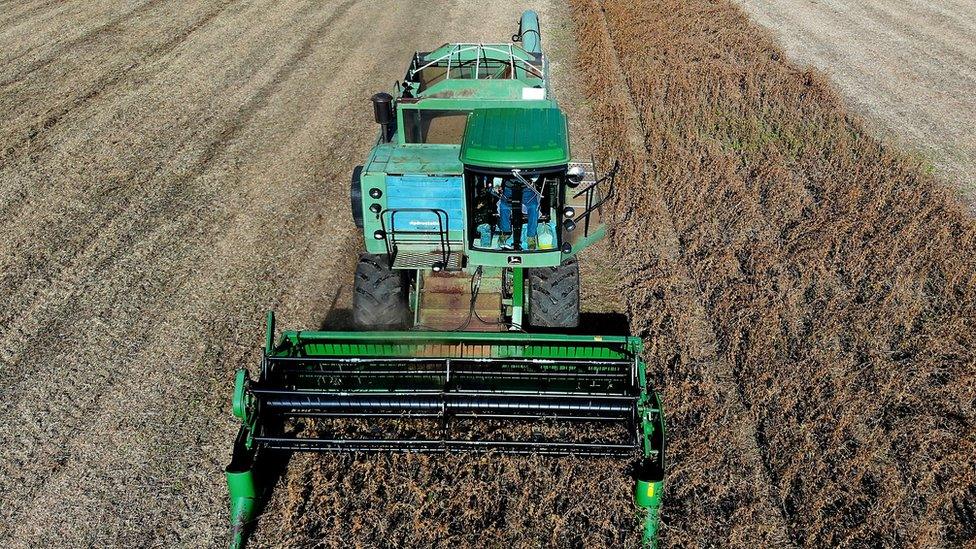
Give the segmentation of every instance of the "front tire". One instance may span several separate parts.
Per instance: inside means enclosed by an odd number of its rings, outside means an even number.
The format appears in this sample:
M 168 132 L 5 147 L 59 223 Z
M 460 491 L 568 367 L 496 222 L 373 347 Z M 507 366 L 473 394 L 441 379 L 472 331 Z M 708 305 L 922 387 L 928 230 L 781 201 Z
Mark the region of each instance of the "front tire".
M 357 265 L 354 283 L 353 308 L 353 320 L 357 327 L 368 330 L 389 330 L 402 328 L 408 317 L 409 308 L 407 302 L 407 296 L 409 285 L 405 271 L 391 269 L 387 256 L 368 254 L 362 254 Z
M 580 279 L 578 262 L 574 257 L 555 267 L 529 268 L 529 307 L 528 316 L 530 326 L 544 328 L 576 328 L 579 324 L 580 294 Z

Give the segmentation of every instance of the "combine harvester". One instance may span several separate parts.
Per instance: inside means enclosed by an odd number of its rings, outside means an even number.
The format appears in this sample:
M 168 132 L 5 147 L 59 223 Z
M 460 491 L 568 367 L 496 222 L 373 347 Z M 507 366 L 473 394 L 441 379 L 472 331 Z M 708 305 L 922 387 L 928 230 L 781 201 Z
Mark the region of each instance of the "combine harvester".
M 593 163 L 571 161 L 566 117 L 551 95 L 536 13 L 526 11 L 511 44 L 450 44 L 414 55 L 403 82 L 395 84 L 395 96 L 380 92 L 372 98 L 379 136 L 365 164 L 352 172 L 352 217 L 364 233 L 365 249 L 356 269 L 353 319 L 362 331 L 285 331 L 275 343 L 275 318 L 269 312 L 263 358 L 258 379 L 251 380 L 246 369 L 237 371 L 232 411 L 243 423 L 226 473 L 231 503 L 232 547 L 240 547 L 274 480 L 268 465 L 287 452 L 479 452 L 616 457 L 630 464 L 636 483 L 636 503 L 644 512 L 644 545 L 655 546 L 664 466 L 664 421 L 659 397 L 647 384 L 639 337 L 565 334 L 579 323 L 579 271 L 576 254 L 605 235 L 601 205 L 612 193 L 617 166 L 598 179 Z M 413 422 L 427 427 L 406 429 Z

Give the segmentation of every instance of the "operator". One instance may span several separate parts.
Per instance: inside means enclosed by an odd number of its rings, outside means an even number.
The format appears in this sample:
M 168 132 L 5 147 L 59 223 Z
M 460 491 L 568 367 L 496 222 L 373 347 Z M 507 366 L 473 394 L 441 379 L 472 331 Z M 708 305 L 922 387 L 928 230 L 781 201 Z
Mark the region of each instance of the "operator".
M 499 223 L 500 238 L 499 245 L 501 249 L 514 249 L 512 221 L 512 201 L 516 196 L 520 196 L 522 213 L 526 216 L 526 231 L 527 249 L 532 250 L 538 249 L 538 223 L 540 215 L 540 203 L 541 193 L 534 185 L 542 178 L 538 175 L 534 180 L 523 176 L 513 169 L 513 177 L 504 177 L 501 181 L 500 197 L 498 201 Z

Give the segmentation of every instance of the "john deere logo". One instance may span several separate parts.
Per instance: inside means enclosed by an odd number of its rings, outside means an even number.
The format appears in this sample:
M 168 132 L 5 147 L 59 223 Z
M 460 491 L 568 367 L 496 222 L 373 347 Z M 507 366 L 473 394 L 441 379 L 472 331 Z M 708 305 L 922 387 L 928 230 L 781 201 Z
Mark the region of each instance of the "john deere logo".
M 507 260 L 509 265 L 517 265 L 522 263 L 522 258 L 519 256 L 508 256 Z

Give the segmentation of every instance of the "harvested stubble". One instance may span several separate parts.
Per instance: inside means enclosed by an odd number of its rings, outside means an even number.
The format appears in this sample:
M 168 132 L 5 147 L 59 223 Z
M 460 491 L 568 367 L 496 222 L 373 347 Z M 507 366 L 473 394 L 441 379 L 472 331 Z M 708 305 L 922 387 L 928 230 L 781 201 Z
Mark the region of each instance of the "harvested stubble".
M 300 454 L 293 457 L 287 473 L 275 491 L 270 509 L 263 517 L 254 544 L 297 547 L 473 547 L 498 548 L 525 547 L 635 547 L 639 538 L 636 516 L 631 502 L 632 482 L 625 477 L 618 460 L 584 460 L 573 458 L 519 457 L 496 455 L 460 455 L 440 456 L 417 454 L 342 455 L 321 460 L 316 455 Z
M 608 443 L 627 444 L 630 438 L 627 426 L 621 422 L 603 422 L 583 423 L 568 421 L 542 420 L 530 422 L 481 418 L 456 418 L 448 424 L 446 430 L 439 420 L 402 418 L 342 419 L 304 419 L 297 424 L 286 427 L 285 429 L 306 430 L 315 436 L 326 438 L 336 437 L 350 439 L 376 438 L 381 437 L 404 440 L 419 439 L 435 439 L 441 436 L 456 440 L 472 440 L 491 441 L 518 440 L 543 442 L 547 441 L 556 442 L 568 440 L 583 443 Z M 635 450 L 634 456 L 635 462 L 639 455 Z
M 321 547 L 486 547 L 491 548 L 532 547 L 637 547 L 640 521 L 632 502 L 633 483 L 621 459 L 548 458 L 544 456 L 400 454 L 345 454 L 326 457 L 306 454 L 293 456 L 252 539 L 257 546 Z M 458 420 L 451 436 L 459 438 L 534 440 L 618 441 L 627 431 L 618 425 L 590 426 L 557 422 L 528 425 L 502 421 Z M 291 427 L 305 436 L 428 438 L 439 436 L 439 422 L 407 419 L 374 420 L 306 420 Z
M 669 407 L 671 458 L 665 532 L 669 545 L 721 545 L 749 539 L 775 542 L 780 524 L 792 543 L 831 546 L 957 546 L 976 539 L 976 430 L 973 425 L 976 379 L 976 227 L 962 207 L 912 161 L 867 135 L 821 76 L 788 63 L 777 46 L 726 0 L 607 1 L 573 0 L 585 70 L 604 150 L 647 161 L 647 178 L 637 169 L 626 176 L 617 209 L 616 250 L 651 242 L 620 256 L 633 288 L 630 305 L 632 322 L 651 343 Z M 748 419 L 778 517 L 768 517 L 763 488 L 736 481 L 736 463 L 716 447 L 726 435 L 728 446 L 743 449 L 738 418 L 715 415 L 730 410 L 694 355 L 695 336 L 680 328 L 692 313 L 674 308 L 679 303 L 702 304 L 710 326 L 717 358 L 713 377 L 724 383 L 723 364 Z M 618 63 L 639 116 L 643 144 L 623 139 L 625 120 L 604 63 Z M 653 245 L 668 231 L 676 233 L 676 261 Z M 771 531 L 760 536 L 744 532 L 748 528 Z M 687 298 L 689 284 L 699 295 Z

